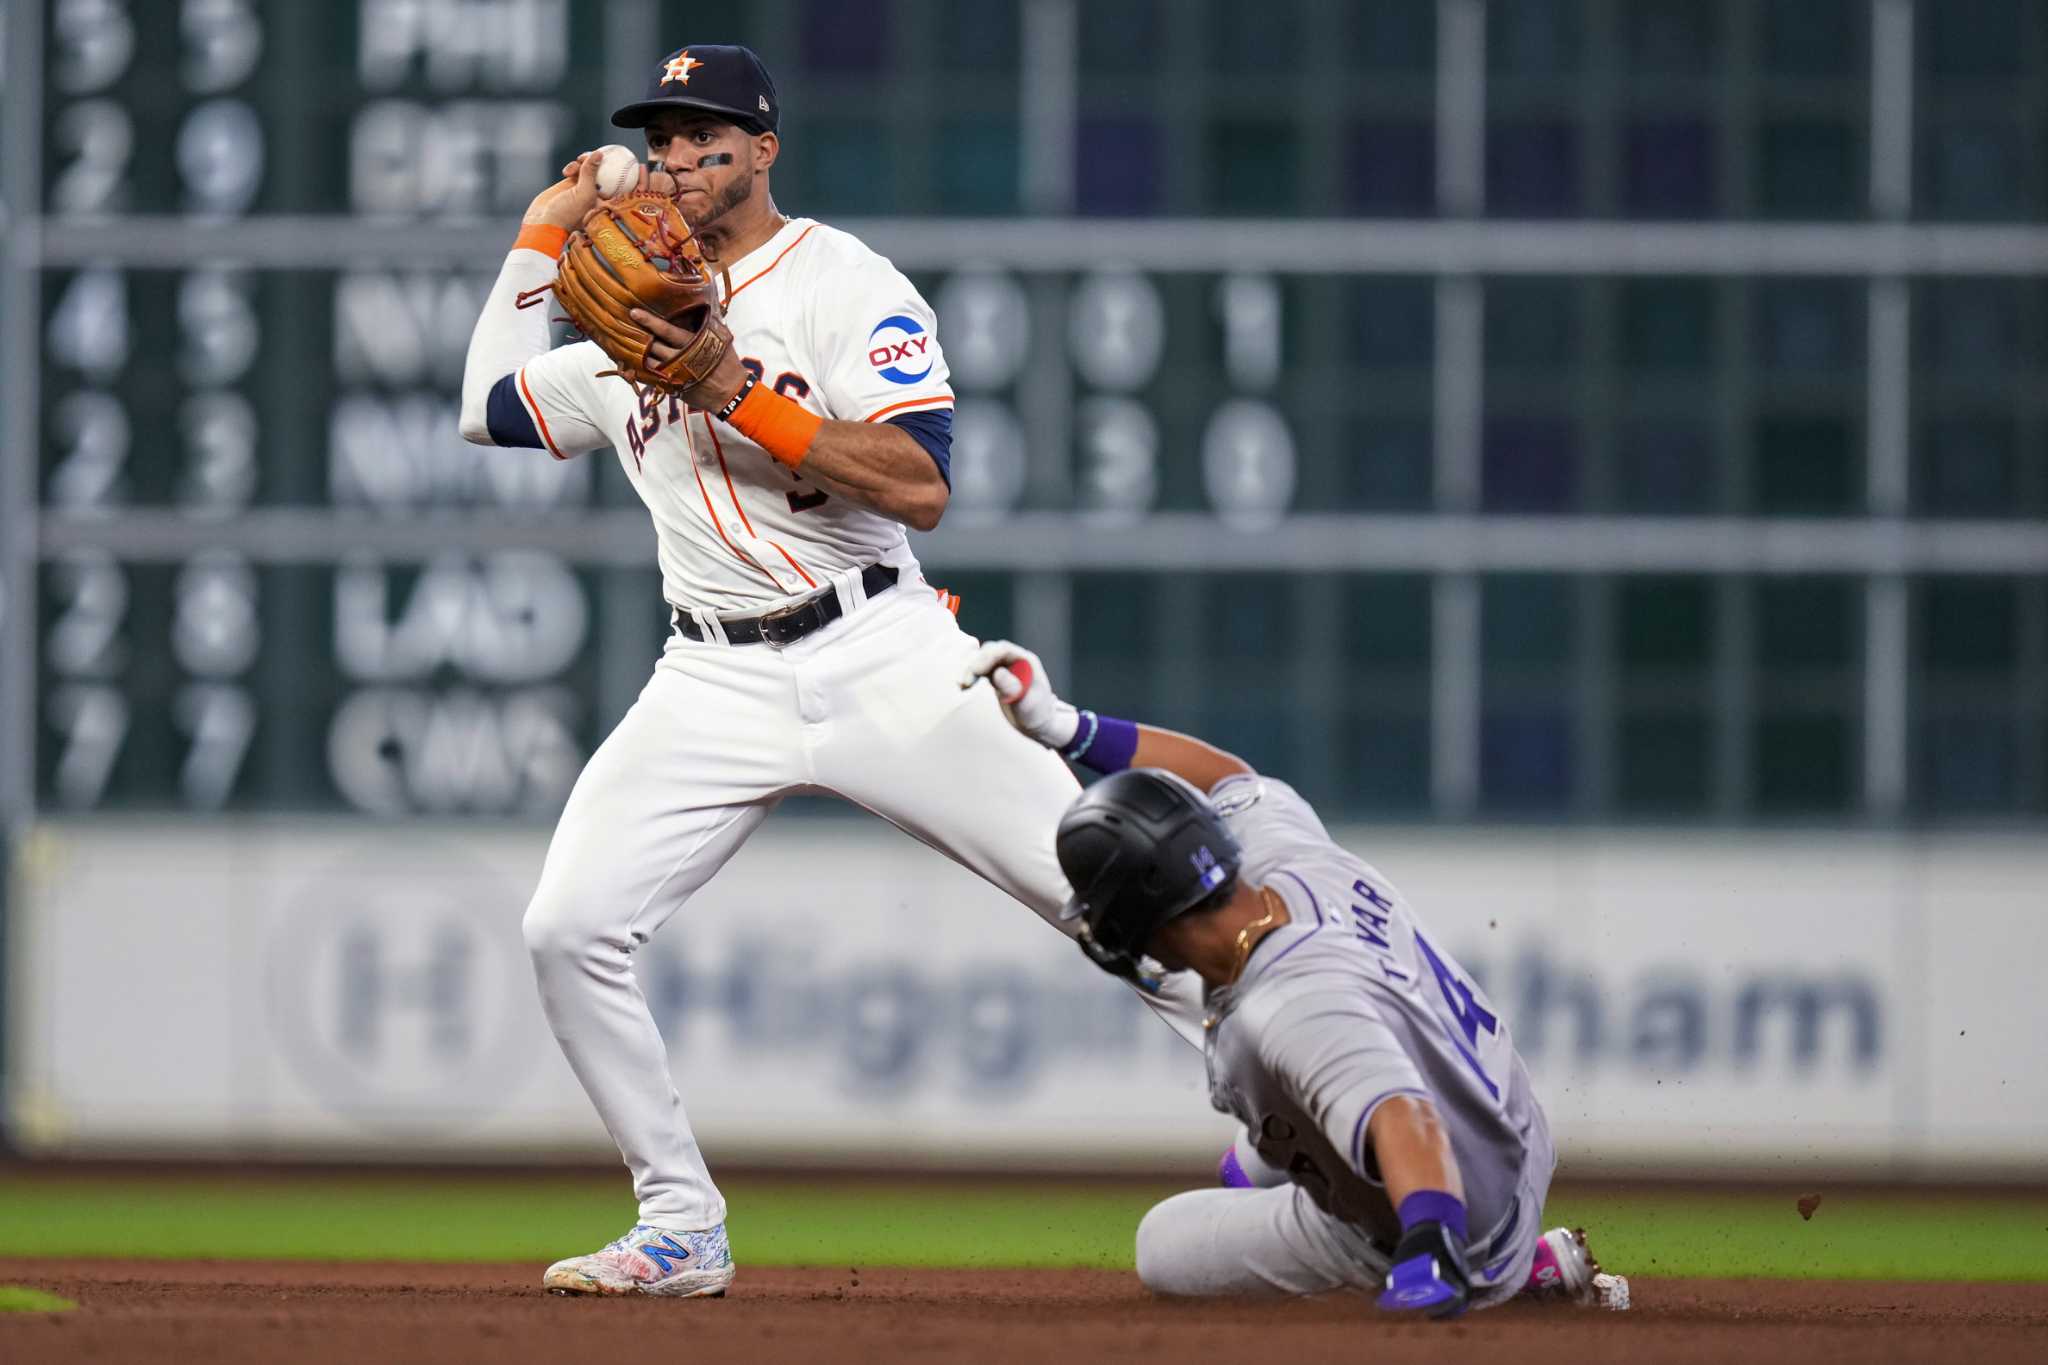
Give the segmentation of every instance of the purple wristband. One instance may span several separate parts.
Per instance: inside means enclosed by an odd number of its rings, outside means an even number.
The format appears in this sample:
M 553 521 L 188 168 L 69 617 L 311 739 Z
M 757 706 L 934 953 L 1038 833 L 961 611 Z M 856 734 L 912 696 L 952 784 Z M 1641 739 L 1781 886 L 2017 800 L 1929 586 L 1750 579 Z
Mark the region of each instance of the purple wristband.
M 1079 726 L 1074 741 L 1060 753 L 1063 757 L 1105 775 L 1122 771 L 1130 766 L 1138 741 L 1138 726 L 1131 721 L 1101 716 L 1089 709 L 1079 713 Z
M 1400 1203 L 1398 1214 L 1404 1233 L 1421 1222 L 1439 1222 L 1461 1245 L 1468 1241 L 1467 1212 L 1463 1202 L 1444 1190 L 1421 1189 L 1412 1193 Z

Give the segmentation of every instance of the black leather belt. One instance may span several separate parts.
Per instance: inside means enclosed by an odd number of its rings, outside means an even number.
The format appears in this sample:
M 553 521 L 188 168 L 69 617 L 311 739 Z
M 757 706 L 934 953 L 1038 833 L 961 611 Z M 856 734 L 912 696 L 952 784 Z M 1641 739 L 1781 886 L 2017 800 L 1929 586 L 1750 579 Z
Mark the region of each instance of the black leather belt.
M 728 645 L 764 643 L 779 647 L 794 643 L 844 615 L 837 591 L 828 588 L 788 606 L 759 614 L 718 618 Z M 872 598 L 894 586 L 900 577 L 897 567 L 877 563 L 866 568 L 860 576 L 867 596 Z M 688 639 L 701 642 L 706 637 L 694 617 L 671 604 L 672 626 Z

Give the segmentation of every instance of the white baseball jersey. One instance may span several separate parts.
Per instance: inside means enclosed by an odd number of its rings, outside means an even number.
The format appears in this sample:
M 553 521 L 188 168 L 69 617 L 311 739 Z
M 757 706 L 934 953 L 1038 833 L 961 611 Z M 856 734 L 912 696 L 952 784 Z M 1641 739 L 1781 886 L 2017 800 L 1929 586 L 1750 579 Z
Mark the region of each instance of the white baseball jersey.
M 655 522 L 665 597 L 675 604 L 722 612 L 753 611 L 825 586 L 833 574 L 877 562 L 915 567 L 902 525 L 821 491 L 722 421 L 603 373 L 614 365 L 595 342 L 513 357 L 517 395 L 547 447 L 559 459 L 610 444 Z M 908 413 L 950 408 L 954 399 L 931 308 L 899 270 L 851 235 L 811 219 L 788 220 L 770 240 L 729 265 L 725 320 L 743 364 L 772 389 L 826 419 L 875 422 Z M 525 277 L 543 260 L 550 279 L 554 263 L 538 252 L 514 252 L 506 272 Z M 495 293 L 485 312 L 512 306 Z
M 1206 1191 L 1162 1204 L 1141 1233 L 1141 1256 L 1157 1285 L 1181 1292 L 1248 1292 L 1265 1286 L 1309 1293 L 1345 1285 L 1376 1288 L 1401 1230 L 1366 1140 L 1371 1116 L 1385 1099 L 1405 1095 L 1428 1099 L 1441 1117 L 1457 1160 L 1469 1216 L 1475 1301 L 1490 1304 L 1515 1293 L 1528 1273 L 1554 1157 L 1545 1119 L 1504 1019 L 1383 874 L 1333 842 L 1309 805 L 1286 783 L 1246 773 L 1220 782 L 1211 795 L 1243 848 L 1242 878 L 1282 896 L 1290 921 L 1262 938 L 1235 985 L 1210 992 L 1211 1021 L 1205 1042 L 1213 1105 L 1245 1123 L 1264 1162 L 1289 1175 L 1291 1189 Z

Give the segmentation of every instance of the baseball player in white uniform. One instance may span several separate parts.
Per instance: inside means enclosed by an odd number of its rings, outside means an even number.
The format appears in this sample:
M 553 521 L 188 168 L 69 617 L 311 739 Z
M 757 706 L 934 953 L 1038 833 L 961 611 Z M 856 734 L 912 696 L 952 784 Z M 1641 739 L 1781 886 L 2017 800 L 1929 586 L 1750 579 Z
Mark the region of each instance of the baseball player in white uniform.
M 1158 983 L 1162 968 L 1195 970 L 1207 986 L 1206 1052 L 1213 1107 L 1240 1120 L 1256 1152 L 1225 1155 L 1223 1188 L 1185 1192 L 1151 1209 L 1137 1231 L 1137 1271 L 1152 1290 L 1173 1295 L 1309 1294 L 1346 1288 L 1379 1290 L 1381 1307 L 1447 1317 L 1529 1291 L 1617 1309 L 1628 1306 L 1627 1281 L 1598 1271 L 1579 1232 L 1540 1229 L 1555 1156 L 1546 1119 L 1504 1018 L 1383 874 L 1334 842 L 1307 803 L 1287 784 L 1258 775 L 1239 759 L 1191 737 L 1077 710 L 1057 697 L 1034 655 L 1005 641 L 981 648 L 960 680 L 967 689 L 986 676 L 1022 731 L 1054 750 L 1082 750 L 1105 777 L 1076 799 L 1057 827 L 1056 852 L 1075 893 L 1064 914 L 1079 926 L 1079 943 L 1097 966 L 1145 986 Z
M 903 529 L 934 527 L 948 502 L 952 393 L 931 307 L 891 264 L 842 230 L 778 213 L 769 190 L 780 104 L 769 74 L 745 47 L 693 45 L 659 62 L 646 98 L 613 114 L 616 126 L 645 129 L 650 156 L 644 183 L 665 172 L 704 251 L 721 274 L 731 346 L 700 407 L 602 374 L 613 362 L 590 341 L 551 350 L 547 307 L 521 307 L 551 283 L 567 232 L 596 204 L 595 156 L 586 154 L 534 202 L 476 326 L 466 363 L 461 430 L 474 443 L 545 449 L 558 460 L 610 445 L 651 514 L 673 632 L 641 696 L 588 762 L 563 811 L 523 926 L 546 1014 L 561 1047 L 631 1170 L 640 1207 L 636 1227 L 601 1251 L 552 1265 L 543 1282 L 561 1293 L 721 1295 L 733 1278 L 724 1201 L 706 1169 L 633 968 L 633 954 L 708 881 L 786 794 L 829 791 L 862 805 L 1054 921 L 1066 893 L 1051 834 L 1078 786 L 1061 759 L 1019 735 L 987 692 L 966 694 L 955 682 L 977 645 L 922 576 Z M 1193 1042 L 1200 1036 L 1196 982 L 1161 1010 Z

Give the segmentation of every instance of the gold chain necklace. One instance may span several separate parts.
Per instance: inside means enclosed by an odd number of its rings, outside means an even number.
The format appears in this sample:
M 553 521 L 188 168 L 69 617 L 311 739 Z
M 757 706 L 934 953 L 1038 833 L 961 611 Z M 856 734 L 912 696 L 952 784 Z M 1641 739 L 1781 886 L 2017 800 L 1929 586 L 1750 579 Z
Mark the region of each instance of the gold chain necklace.
M 1284 910 L 1284 904 L 1270 888 L 1261 888 L 1260 893 L 1267 908 L 1263 917 L 1242 927 L 1236 936 L 1234 966 L 1226 984 L 1235 984 L 1242 974 L 1256 941 L 1255 935 L 1275 924 L 1275 917 Z

